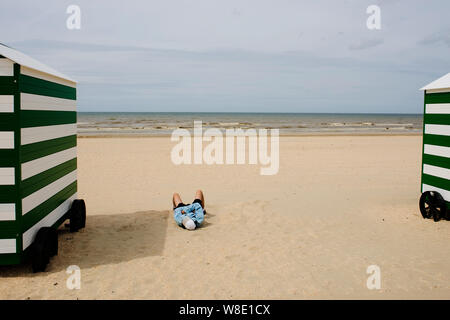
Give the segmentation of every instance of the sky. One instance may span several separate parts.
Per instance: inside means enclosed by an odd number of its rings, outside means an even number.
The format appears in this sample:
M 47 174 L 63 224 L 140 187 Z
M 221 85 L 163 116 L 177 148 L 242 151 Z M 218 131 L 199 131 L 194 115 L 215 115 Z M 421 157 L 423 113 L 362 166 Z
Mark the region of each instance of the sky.
M 419 89 L 428 83 L 450 72 L 450 0 L 238 0 L 170 0 L 158 1 L 52 0 L 32 1 L 2 0 L 0 4 L 0 42 L 19 50 L 77 80 L 78 111 L 189 112 L 290 112 L 369 113 L 421 113 L 423 109 L 423 94 Z M 66 25 L 68 5 L 79 5 L 81 12 L 81 28 L 70 30 Z M 369 5 L 377 5 L 381 10 L 381 30 L 368 30 L 366 23 L 370 15 L 366 11 Z

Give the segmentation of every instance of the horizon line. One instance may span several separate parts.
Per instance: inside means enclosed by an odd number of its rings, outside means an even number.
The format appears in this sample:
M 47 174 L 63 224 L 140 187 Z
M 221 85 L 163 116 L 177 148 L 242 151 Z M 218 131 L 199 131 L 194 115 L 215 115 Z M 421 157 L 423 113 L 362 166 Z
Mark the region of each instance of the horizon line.
M 240 111 L 234 112 L 228 112 L 206 111 L 76 111 L 79 113 L 179 113 L 206 114 L 204 113 L 221 114 L 335 114 L 333 115 L 340 114 L 350 114 L 373 115 L 381 114 L 385 115 L 387 114 L 394 115 L 421 115 L 424 113 L 416 113 L 382 112 L 249 112 L 244 112 Z

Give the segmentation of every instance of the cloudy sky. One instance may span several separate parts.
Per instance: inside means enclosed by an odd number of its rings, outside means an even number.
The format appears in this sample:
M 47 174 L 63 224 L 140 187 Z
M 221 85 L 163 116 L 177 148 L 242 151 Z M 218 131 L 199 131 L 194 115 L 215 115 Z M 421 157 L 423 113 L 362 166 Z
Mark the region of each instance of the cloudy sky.
M 0 0 L 0 42 L 12 46 L 78 80 L 79 111 L 161 111 L 202 112 L 290 112 L 421 113 L 423 108 L 423 98 L 419 88 L 450 71 L 450 1 L 445 0 L 212 0 L 117 1 L 113 0 L 52 0 L 34 1 Z M 66 28 L 67 6 L 77 4 L 81 10 L 81 30 L 70 30 Z M 369 30 L 366 25 L 368 6 L 376 4 L 381 8 L 381 30 Z

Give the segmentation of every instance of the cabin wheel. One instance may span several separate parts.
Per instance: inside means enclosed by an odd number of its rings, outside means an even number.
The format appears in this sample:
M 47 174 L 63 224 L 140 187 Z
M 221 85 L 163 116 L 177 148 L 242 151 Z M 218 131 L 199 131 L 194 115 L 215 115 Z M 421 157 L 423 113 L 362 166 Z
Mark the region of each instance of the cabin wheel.
M 31 252 L 32 266 L 33 272 L 41 272 L 45 271 L 47 265 L 48 265 L 50 257 L 57 255 L 58 251 L 58 238 L 56 229 L 49 227 L 43 227 L 39 229 L 39 230 L 32 245 Z
M 442 196 L 438 192 L 434 191 L 426 191 L 421 195 L 419 205 L 422 216 L 427 219 L 432 218 L 437 222 L 442 218 L 447 217 L 446 208 L 446 203 Z
M 86 221 L 86 208 L 84 200 L 81 199 L 77 199 L 73 201 L 71 209 L 70 218 L 70 232 L 76 232 L 81 229 L 85 227 Z
M 443 219 L 450 221 L 450 210 L 446 209 L 445 214 L 443 217 Z

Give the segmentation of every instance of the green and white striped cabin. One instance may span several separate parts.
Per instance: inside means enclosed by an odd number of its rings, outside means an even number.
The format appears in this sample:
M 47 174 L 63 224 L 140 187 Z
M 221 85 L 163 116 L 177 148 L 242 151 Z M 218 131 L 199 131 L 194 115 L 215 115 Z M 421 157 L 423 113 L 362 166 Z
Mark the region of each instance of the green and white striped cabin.
M 65 221 L 72 202 L 76 197 L 77 187 L 76 120 L 76 82 L 62 74 L 12 48 L 0 44 L 0 264 L 17 264 L 24 260 L 39 228 L 44 227 L 57 227 Z
M 450 208 L 450 73 L 420 89 L 425 93 L 424 106 L 423 141 L 421 188 L 422 193 L 426 191 L 432 191 L 440 193 L 446 202 L 447 208 Z

